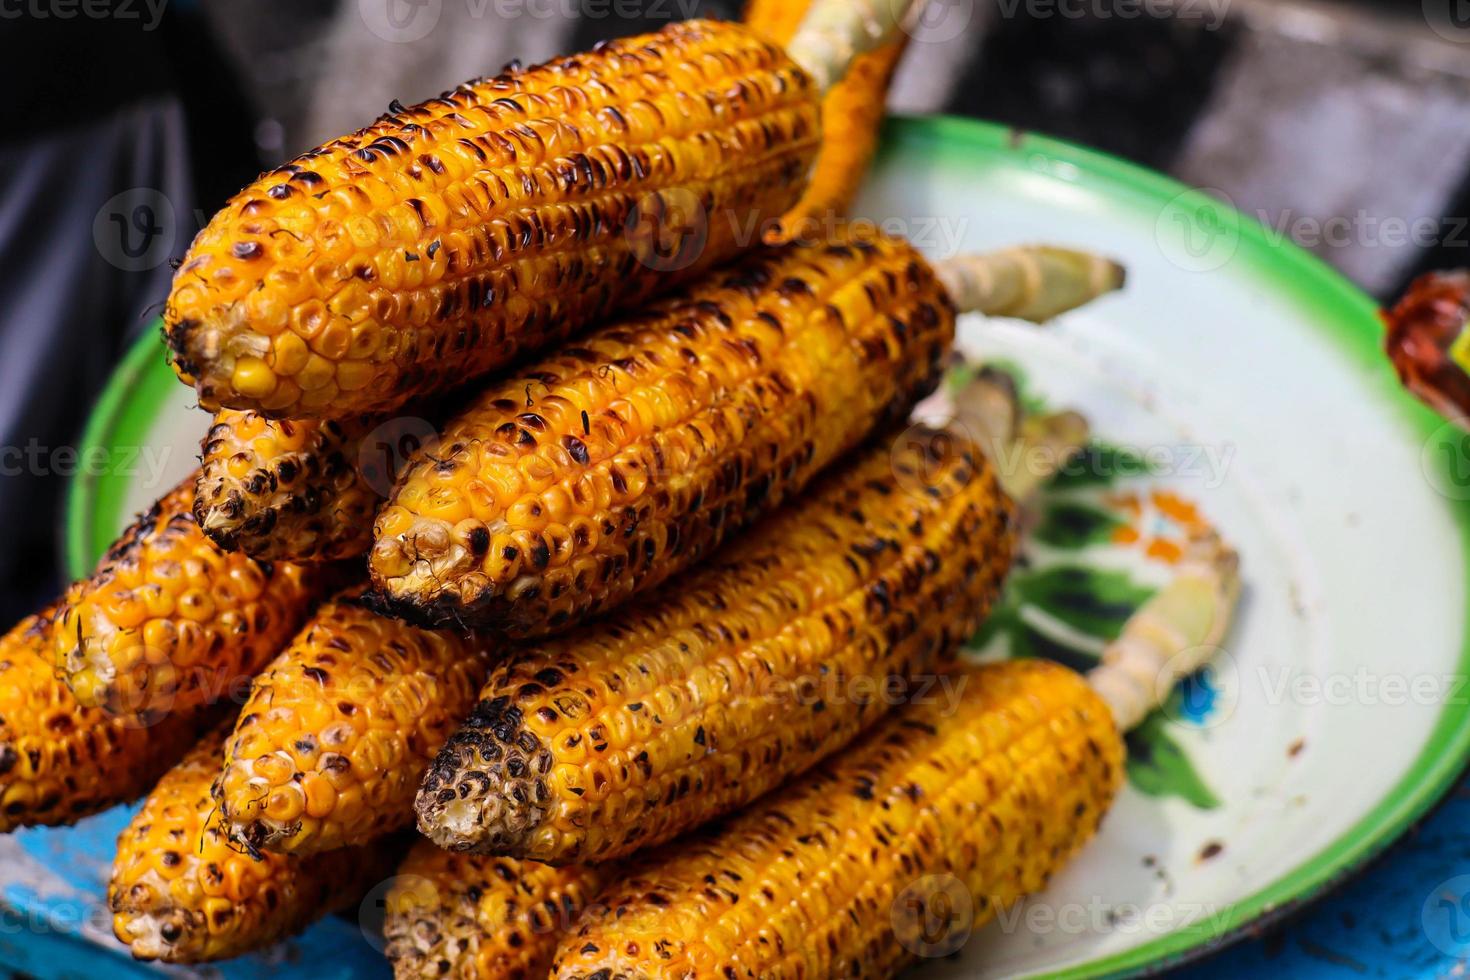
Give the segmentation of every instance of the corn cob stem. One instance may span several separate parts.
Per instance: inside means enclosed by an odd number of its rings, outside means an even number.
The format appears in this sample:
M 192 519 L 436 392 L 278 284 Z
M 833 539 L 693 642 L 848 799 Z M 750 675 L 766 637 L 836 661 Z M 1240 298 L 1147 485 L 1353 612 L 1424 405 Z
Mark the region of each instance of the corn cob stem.
M 1088 674 L 1089 682 L 1108 704 L 1120 730 L 1128 730 L 1139 724 L 1148 713 L 1160 706 L 1178 681 L 1196 672 L 1214 655 L 1231 622 L 1240 591 L 1237 554 L 1213 534 L 1196 542 L 1177 568 L 1174 578 L 1130 617 L 1117 639 L 1106 647 L 1100 664 Z
M 471 708 L 488 671 L 488 649 L 474 638 L 443 632 L 425 632 L 378 615 L 360 605 L 354 592 L 323 606 L 290 644 L 256 680 L 225 750 L 225 765 L 213 791 L 230 836 L 252 853 L 264 850 L 305 854 L 368 842 L 413 822 L 412 800 L 433 757 Z
M 884 45 L 904 27 L 911 7 L 917 10 L 925 0 L 813 0 L 807 13 L 787 47 L 787 52 L 815 81 L 819 91 L 826 92 L 847 74 L 849 68 L 857 58 Z
M 707 565 L 679 590 L 654 597 L 618 616 L 533 648 L 493 673 L 477 708 L 436 760 L 417 801 L 420 831 L 444 847 L 485 850 L 555 863 L 611 859 L 680 833 L 751 800 L 845 744 L 969 637 L 997 591 L 1011 557 L 1011 509 L 983 456 L 957 431 L 917 433 L 911 430 L 901 442 L 874 447 Z
M 1024 319 L 1040 323 L 1124 286 L 1125 272 L 1121 264 L 1088 252 L 1051 246 L 1040 245 L 1017 247 L 987 254 L 959 256 L 937 263 L 935 271 L 959 311 Z
M 380 846 L 340 850 L 303 858 L 274 854 L 252 857 L 230 843 L 209 790 L 223 762 L 224 727 L 205 737 L 183 761 L 161 779 L 120 837 L 108 892 L 115 933 L 137 959 L 197 963 L 232 957 L 262 948 L 358 898 L 369 884 L 382 879 L 392 866 L 392 849 Z
M 408 853 L 387 896 L 384 935 L 396 980 L 436 980 L 441 977 L 472 980 L 545 980 L 558 942 L 597 893 L 606 872 L 590 866 L 555 867 L 510 858 L 455 854 L 420 840 Z
M 53 664 L 53 609 L 26 618 L 0 640 L 0 833 L 24 826 L 69 824 L 81 818 L 143 795 L 166 769 L 183 756 L 216 713 L 195 709 L 141 722 L 80 703 L 57 675 Z
M 901 30 L 884 45 L 855 59 L 846 75 L 824 95 L 822 107 L 823 139 L 809 183 L 799 203 L 782 216 L 777 226 L 767 230 L 766 239 L 772 243 L 792 239 L 813 240 L 820 237 L 819 230 L 830 227 L 830 221 L 846 214 L 860 187 L 877 145 L 888 89 L 910 35 Z M 750 27 L 782 45 L 790 42 L 811 4 L 808 0 L 749 0 L 743 18 Z

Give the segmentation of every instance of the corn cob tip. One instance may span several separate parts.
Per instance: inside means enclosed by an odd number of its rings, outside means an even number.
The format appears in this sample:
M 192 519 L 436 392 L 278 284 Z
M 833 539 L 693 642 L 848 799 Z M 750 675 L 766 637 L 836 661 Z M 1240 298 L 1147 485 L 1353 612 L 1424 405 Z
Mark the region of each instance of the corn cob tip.
M 480 701 L 460 728 L 444 746 L 425 777 L 415 803 L 419 831 L 444 850 L 507 853 L 521 853 L 547 815 L 547 789 L 544 778 L 553 763 L 553 755 L 525 725 L 521 710 L 503 696 Z
M 385 952 L 398 980 L 444 977 L 545 978 L 559 939 L 596 894 L 605 872 L 593 866 L 554 867 L 511 858 L 453 854 L 420 840 L 405 857 L 386 896 L 383 929 Z

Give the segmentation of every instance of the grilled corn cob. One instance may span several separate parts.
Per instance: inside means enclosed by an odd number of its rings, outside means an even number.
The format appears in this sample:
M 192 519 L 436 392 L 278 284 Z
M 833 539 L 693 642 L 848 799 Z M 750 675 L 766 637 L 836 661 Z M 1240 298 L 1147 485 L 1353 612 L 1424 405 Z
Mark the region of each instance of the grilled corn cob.
M 332 417 L 387 411 L 411 398 L 489 370 L 730 258 L 742 243 L 742 230 L 778 216 L 797 202 L 820 141 L 820 95 L 810 76 L 780 49 L 739 25 L 700 20 L 673 24 L 656 34 L 613 41 L 594 51 L 472 82 L 412 108 L 394 107 L 375 124 L 299 157 L 247 186 L 198 234 L 178 272 L 165 311 L 165 333 L 179 377 L 197 388 L 201 406 L 254 409 L 277 417 Z
M 823 139 L 807 188 L 798 204 L 787 212 L 766 237 L 777 241 L 790 238 L 815 239 L 831 220 L 846 213 L 858 191 L 875 150 L 889 86 L 908 39 L 909 34 L 899 31 L 891 41 L 853 61 L 845 77 L 827 92 L 822 103 Z M 812 3 L 789 0 L 750 0 L 743 21 L 754 30 L 781 44 L 791 41 Z
M 949 954 L 997 911 L 1040 887 L 1093 833 L 1122 781 L 1122 732 L 1162 702 L 1178 680 L 1204 665 L 1227 630 L 1239 592 L 1237 558 L 1217 537 L 1198 540 L 1174 579 L 1133 615 L 1086 680 L 1056 665 L 1027 659 L 954 671 L 959 700 L 915 702 L 884 721 L 838 759 L 775 792 L 727 823 L 633 859 L 560 945 L 552 973 L 555 978 L 760 977 L 888 977 L 917 957 Z
M 350 595 L 322 607 L 296 638 L 257 679 L 225 750 L 226 764 L 213 792 L 232 838 L 250 849 L 305 853 L 365 843 L 412 822 L 412 800 L 426 769 L 444 742 L 471 709 L 488 671 L 488 654 L 476 640 L 445 632 L 426 632 L 380 616 L 363 607 Z
M 204 711 L 183 712 L 141 722 L 117 717 L 99 708 L 82 706 L 56 673 L 53 664 L 53 609 L 26 618 L 0 640 L 0 833 L 22 826 L 67 824 L 145 793 L 163 772 L 196 741 L 201 727 L 207 725 Z
M 955 878 L 973 900 L 975 924 L 1038 888 L 1093 834 L 1122 781 L 1124 745 L 1105 705 L 1078 675 L 1048 662 L 1021 659 L 955 673 L 961 694 L 954 704 L 939 698 L 911 705 L 890 717 L 835 761 L 764 799 L 726 824 L 640 858 L 599 896 L 598 914 L 587 914 L 559 946 L 552 975 L 558 978 L 751 977 L 887 977 L 909 962 L 925 940 L 925 907 Z
M 485 850 L 554 863 L 606 860 L 657 843 L 747 802 L 841 746 L 878 717 L 911 679 L 930 672 L 972 633 L 1000 586 L 1011 557 L 1011 508 L 986 461 L 954 430 L 911 435 L 892 449 L 885 443 L 869 450 L 790 509 L 773 516 L 678 589 L 652 598 L 617 617 L 534 647 L 494 670 L 474 712 L 439 754 L 417 802 L 420 830 L 443 847 Z M 925 492 L 905 489 L 920 478 Z
M 108 894 L 115 933 L 137 959 L 195 963 L 226 958 L 258 949 L 296 931 L 322 915 L 357 899 L 366 886 L 390 872 L 389 849 L 381 847 L 346 849 L 303 858 L 269 853 L 258 860 L 232 845 L 220 823 L 209 789 L 221 766 L 225 727 L 206 736 L 182 762 L 164 776 L 120 836 Z
M 287 563 L 267 563 L 222 551 L 202 533 L 192 513 L 195 479 L 192 475 L 137 520 L 102 559 L 94 575 L 73 584 L 64 597 L 55 632 L 57 664 L 80 703 L 124 717 L 183 710 L 218 701 L 267 662 L 305 620 L 327 574 Z
M 271 420 L 255 411 L 219 411 L 204 443 L 193 508 L 197 523 L 221 549 L 242 551 L 256 559 L 301 562 L 327 561 L 358 556 L 369 548 L 373 516 L 382 498 L 359 469 L 362 438 L 374 429 L 378 419 L 364 416 L 343 421 Z
M 419 458 L 406 468 L 378 520 L 370 564 L 374 581 L 396 613 L 433 624 L 467 623 L 530 636 L 597 613 L 689 566 L 727 535 L 798 490 L 815 473 L 885 420 L 898 418 L 934 386 L 954 331 L 953 311 L 928 266 L 909 246 L 895 239 L 847 237 L 828 245 L 770 250 L 637 317 L 612 324 L 515 377 L 494 385 L 443 431 L 440 455 Z
M 558 941 L 597 892 L 604 875 L 598 869 L 580 866 L 555 867 L 508 858 L 465 855 L 444 851 L 425 841 L 416 844 L 402 863 L 387 898 L 384 928 L 387 954 L 398 980 L 450 977 L 456 980 L 544 980 Z

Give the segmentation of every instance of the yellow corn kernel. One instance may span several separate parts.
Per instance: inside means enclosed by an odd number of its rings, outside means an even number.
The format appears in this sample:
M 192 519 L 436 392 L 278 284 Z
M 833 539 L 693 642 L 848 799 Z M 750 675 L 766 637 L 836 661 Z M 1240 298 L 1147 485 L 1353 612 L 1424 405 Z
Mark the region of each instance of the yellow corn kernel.
M 269 420 L 254 412 L 223 411 L 219 412 L 203 444 L 202 463 L 195 489 L 194 515 L 206 534 L 224 549 L 271 561 L 320 562 L 354 557 L 366 551 L 371 541 L 372 516 L 382 498 L 361 470 L 362 442 L 380 421 L 370 416 L 341 422 Z
M 84 705 L 56 675 L 53 664 L 53 608 L 25 619 L 0 640 L 0 833 L 23 826 L 67 824 L 145 793 L 163 772 L 184 754 L 212 715 L 196 710 L 138 719 L 120 718 L 102 709 Z

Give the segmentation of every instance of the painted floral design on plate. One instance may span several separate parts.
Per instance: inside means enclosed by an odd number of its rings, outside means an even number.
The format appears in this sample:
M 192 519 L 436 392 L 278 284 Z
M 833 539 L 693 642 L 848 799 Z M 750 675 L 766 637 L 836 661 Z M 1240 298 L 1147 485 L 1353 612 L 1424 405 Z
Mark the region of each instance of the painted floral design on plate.
M 1173 491 L 1152 484 L 1149 464 L 1140 456 L 1094 435 L 1093 440 L 1042 489 L 1018 560 L 991 615 L 968 645 L 977 658 L 1041 656 L 1084 673 L 1096 664 L 1106 644 L 1116 638 L 1127 619 L 1166 579 L 1191 542 L 1215 530 L 1194 503 Z M 1173 723 L 1200 724 L 1212 715 L 1216 693 L 1208 669 L 1181 683 L 1164 706 L 1127 735 L 1129 783 L 1138 791 L 1152 797 L 1176 797 L 1204 810 L 1219 808 L 1221 801 L 1169 729 Z M 1028 389 L 1023 370 L 1014 364 L 991 362 L 989 366 L 1004 371 L 1015 383 L 1021 405 L 1029 415 L 1058 409 Z M 963 363 L 951 370 L 945 389 L 956 391 L 976 368 Z

